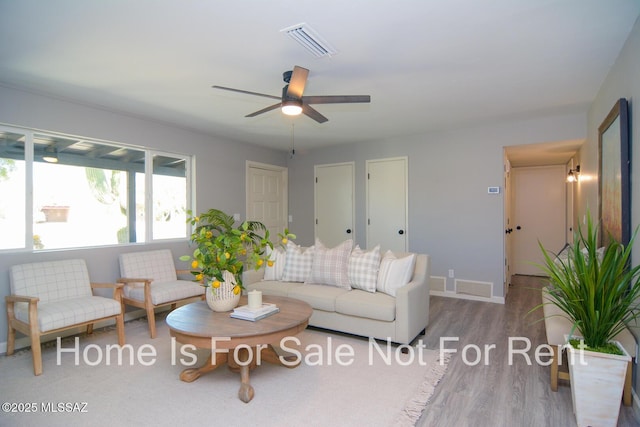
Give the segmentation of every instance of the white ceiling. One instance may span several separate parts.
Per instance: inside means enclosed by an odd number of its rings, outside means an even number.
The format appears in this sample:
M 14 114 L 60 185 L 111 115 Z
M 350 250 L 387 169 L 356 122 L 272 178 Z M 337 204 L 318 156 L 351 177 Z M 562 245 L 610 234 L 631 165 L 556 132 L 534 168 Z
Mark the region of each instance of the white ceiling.
M 247 0 L 134 0 L 85 1 L 77 0 L 0 0 L 0 84 L 157 120 L 225 138 L 288 150 L 294 123 L 296 147 L 318 147 L 360 141 L 383 140 L 494 121 L 563 113 L 586 112 L 640 13 L 640 1 L 636 0 Z M 286 118 L 278 109 L 251 119 L 243 116 L 274 103 L 271 99 L 211 89 L 214 84 L 279 96 L 284 85 L 281 73 L 297 65 L 310 69 L 305 95 L 371 95 L 371 104 L 315 105 L 330 121 L 321 125 L 306 117 Z M 279 30 L 305 21 L 339 51 L 330 58 L 315 58 Z

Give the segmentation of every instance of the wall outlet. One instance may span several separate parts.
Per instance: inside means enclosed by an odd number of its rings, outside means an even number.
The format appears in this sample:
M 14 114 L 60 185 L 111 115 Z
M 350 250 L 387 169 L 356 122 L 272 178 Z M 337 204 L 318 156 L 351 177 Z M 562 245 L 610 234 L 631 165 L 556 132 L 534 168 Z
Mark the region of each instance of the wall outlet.
M 453 278 L 455 277 L 454 274 L 454 269 L 449 269 L 448 272 L 449 278 Z
M 289 215 L 288 218 L 288 222 L 291 223 L 293 222 L 293 218 L 292 215 Z

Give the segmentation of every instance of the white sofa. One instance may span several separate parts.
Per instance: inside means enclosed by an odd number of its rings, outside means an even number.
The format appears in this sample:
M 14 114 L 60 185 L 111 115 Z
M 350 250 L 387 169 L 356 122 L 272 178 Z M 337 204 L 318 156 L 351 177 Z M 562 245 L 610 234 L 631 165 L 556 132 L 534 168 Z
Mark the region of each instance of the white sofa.
M 369 292 L 359 289 L 345 289 L 340 287 L 300 282 L 290 282 L 274 280 L 263 280 L 265 270 L 244 272 L 243 281 L 247 291 L 258 290 L 265 295 L 285 296 L 305 301 L 313 307 L 313 313 L 308 325 L 366 337 L 370 337 L 399 344 L 409 344 L 420 334 L 424 334 L 429 321 L 429 296 L 430 256 L 423 254 L 416 254 L 414 270 L 409 283 L 397 289 L 395 297 L 382 292 Z M 411 253 L 396 253 L 398 259 Z

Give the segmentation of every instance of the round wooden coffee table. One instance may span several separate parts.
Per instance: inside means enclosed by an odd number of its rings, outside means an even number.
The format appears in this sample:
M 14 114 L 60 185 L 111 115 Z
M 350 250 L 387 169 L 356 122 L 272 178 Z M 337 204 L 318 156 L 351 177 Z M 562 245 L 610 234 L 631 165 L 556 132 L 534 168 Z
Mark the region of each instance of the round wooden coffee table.
M 205 373 L 216 369 L 226 363 L 232 371 L 241 373 L 241 384 L 238 395 L 242 401 L 248 402 L 254 397 L 254 390 L 249 381 L 249 372 L 263 361 L 283 365 L 292 369 L 301 363 L 290 355 L 279 354 L 278 345 L 283 338 L 294 336 L 306 328 L 313 309 L 305 302 L 287 297 L 264 296 L 263 302 L 276 304 L 281 311 L 270 316 L 255 322 L 231 318 L 229 312 L 213 312 L 204 301 L 193 303 L 177 308 L 167 316 L 166 322 L 170 330 L 170 335 L 183 344 L 190 344 L 196 347 L 211 349 L 211 354 L 205 363 L 198 368 L 187 368 L 180 373 L 180 380 L 191 383 Z M 240 305 L 247 304 L 247 299 L 244 295 L 240 301 Z

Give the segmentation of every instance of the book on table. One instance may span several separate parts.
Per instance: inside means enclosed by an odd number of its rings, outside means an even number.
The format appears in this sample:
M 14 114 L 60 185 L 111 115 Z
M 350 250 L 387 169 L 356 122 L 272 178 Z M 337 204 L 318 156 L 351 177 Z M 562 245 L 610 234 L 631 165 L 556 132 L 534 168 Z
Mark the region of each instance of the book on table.
M 255 321 L 259 320 L 279 312 L 279 308 L 275 304 L 269 303 L 263 303 L 261 307 L 252 308 L 247 305 L 240 306 L 235 308 L 229 317 L 245 320 Z

